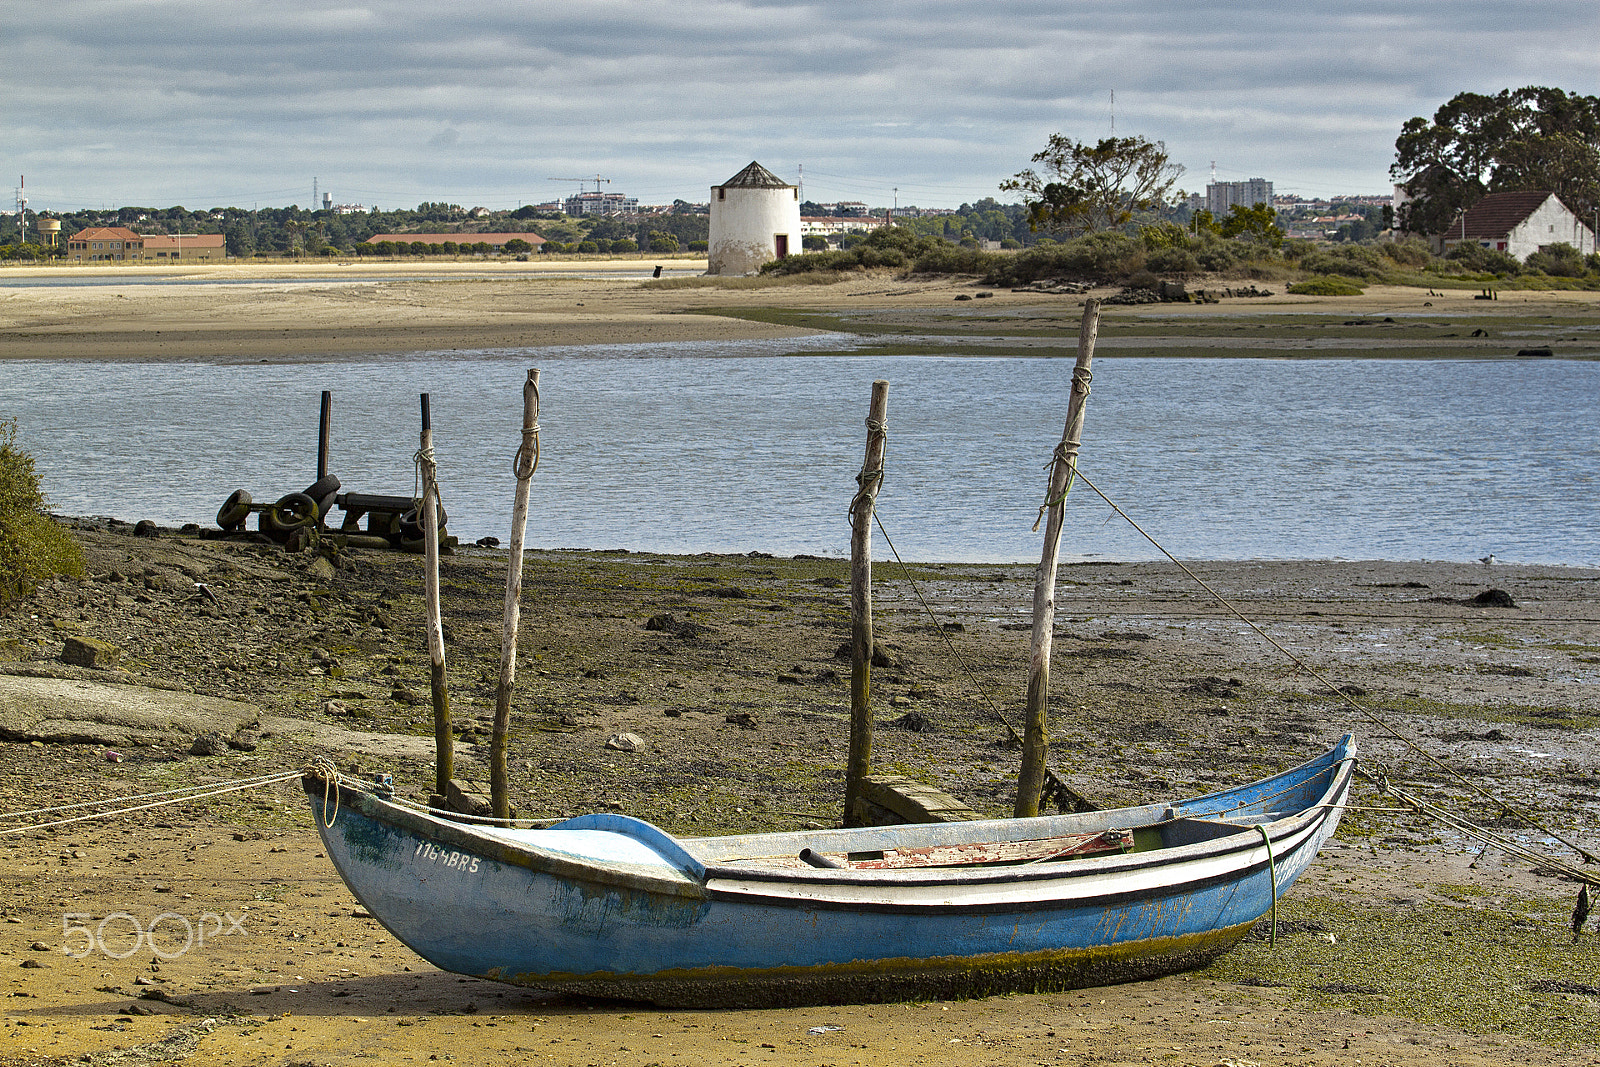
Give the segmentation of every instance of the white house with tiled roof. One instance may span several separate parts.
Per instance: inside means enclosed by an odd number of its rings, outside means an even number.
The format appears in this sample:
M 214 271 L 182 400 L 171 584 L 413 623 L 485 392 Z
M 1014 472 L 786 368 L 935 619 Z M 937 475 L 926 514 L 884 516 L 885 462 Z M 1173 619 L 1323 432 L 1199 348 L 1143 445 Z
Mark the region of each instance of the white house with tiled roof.
M 799 251 L 803 232 L 799 210 L 799 188 L 784 181 L 754 161 L 725 183 L 711 188 L 707 274 L 713 275 L 743 275 L 756 273 L 763 264 Z
M 1442 254 L 1461 244 L 1469 243 L 1507 253 L 1520 261 L 1541 248 L 1557 244 L 1569 244 L 1585 256 L 1596 250 L 1594 232 L 1566 206 L 1555 193 L 1544 191 L 1517 191 L 1488 194 L 1457 218 L 1445 233 L 1434 238 L 1436 252 Z

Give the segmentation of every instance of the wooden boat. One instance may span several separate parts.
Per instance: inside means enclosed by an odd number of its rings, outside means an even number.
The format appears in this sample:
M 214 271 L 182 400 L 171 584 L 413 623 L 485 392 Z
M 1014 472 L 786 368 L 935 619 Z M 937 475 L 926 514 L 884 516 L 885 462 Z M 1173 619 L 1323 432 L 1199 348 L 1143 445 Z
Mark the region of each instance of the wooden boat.
M 1338 824 L 1353 772 L 1353 742 L 1347 735 L 1331 751 L 1274 778 L 1192 799 L 1074 815 L 681 839 L 643 821 L 614 813 L 583 816 L 540 830 L 466 824 L 406 804 L 324 767 L 302 778 L 330 858 L 360 903 L 405 945 L 444 970 L 520 985 L 676 1006 L 761 1006 L 979 995 L 1080 987 L 1153 977 L 1203 965 L 1236 943 L 1308 866 Z

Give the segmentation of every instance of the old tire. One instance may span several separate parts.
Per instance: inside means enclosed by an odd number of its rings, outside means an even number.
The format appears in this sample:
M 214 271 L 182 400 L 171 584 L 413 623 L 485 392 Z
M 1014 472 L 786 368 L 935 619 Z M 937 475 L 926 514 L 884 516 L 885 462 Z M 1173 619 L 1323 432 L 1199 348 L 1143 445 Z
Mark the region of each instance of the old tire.
M 250 493 L 242 489 L 233 492 L 216 515 L 217 526 L 225 531 L 231 531 L 241 528 L 248 517 L 253 501 Z
M 420 506 L 411 508 L 399 515 L 395 529 L 403 541 L 420 540 L 425 539 L 425 529 Z M 442 504 L 437 504 L 438 529 L 443 537 L 448 518 Z
M 336 499 L 342 486 L 336 475 L 329 474 L 319 479 L 306 488 L 303 492 L 317 503 L 318 511 L 317 526 L 324 528 L 327 524 L 327 516 L 336 505 Z
M 340 489 L 341 483 L 337 476 L 330 474 L 320 478 L 305 489 L 303 493 L 315 500 L 320 500 L 324 497 L 335 493 Z
M 318 479 L 304 489 L 303 493 L 317 503 L 317 517 L 316 526 L 320 529 L 326 528 L 328 515 L 336 505 L 336 500 L 341 488 L 341 483 L 337 476 L 329 474 Z
M 319 515 L 317 502 L 304 493 L 290 493 L 262 512 L 259 521 L 259 531 L 282 544 L 293 530 L 309 525 L 315 525 Z

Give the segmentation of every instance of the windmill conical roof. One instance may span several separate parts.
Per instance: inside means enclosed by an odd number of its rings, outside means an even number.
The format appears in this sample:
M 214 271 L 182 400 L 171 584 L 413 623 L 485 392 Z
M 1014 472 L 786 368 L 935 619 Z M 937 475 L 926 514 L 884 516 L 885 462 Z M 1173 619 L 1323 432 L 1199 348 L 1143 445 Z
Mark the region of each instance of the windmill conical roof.
M 722 184 L 720 188 L 791 188 L 790 184 L 782 180 L 754 160 L 732 178 Z

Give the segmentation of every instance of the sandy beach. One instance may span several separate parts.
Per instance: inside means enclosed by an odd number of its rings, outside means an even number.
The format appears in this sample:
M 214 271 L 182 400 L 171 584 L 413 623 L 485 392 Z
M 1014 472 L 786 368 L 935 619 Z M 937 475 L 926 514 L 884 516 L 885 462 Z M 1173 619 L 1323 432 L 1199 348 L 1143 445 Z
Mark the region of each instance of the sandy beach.
M 702 279 L 704 260 L 644 258 L 513 262 L 257 262 L 189 268 L 7 268 L 0 271 L 0 358 L 278 360 L 415 352 L 789 337 L 821 329 L 848 329 L 895 337 L 936 338 L 947 349 L 1000 338 L 1010 352 L 1050 354 L 1074 343 L 1084 297 L 995 290 L 960 277 L 900 279 L 887 273 L 855 275 L 821 286 L 798 279 Z M 1391 354 L 1510 356 L 1517 346 L 1550 341 L 1571 356 L 1575 341 L 1591 356 L 1600 356 L 1600 344 L 1571 334 L 1570 326 L 1592 324 L 1600 313 L 1600 292 L 1504 292 L 1496 302 L 1477 301 L 1475 291 L 1372 287 L 1361 297 L 1297 297 L 1270 286 L 1274 296 L 1199 304 L 1102 308 L 1101 354 L 1259 354 L 1281 344 L 1290 353 L 1318 345 L 1350 345 Z M 1310 316 L 1365 317 L 1373 321 L 1326 340 L 1262 335 L 1260 321 L 1239 323 L 1240 317 Z M 1402 330 L 1406 317 L 1468 324 L 1461 332 Z M 661 284 L 647 281 L 656 265 L 664 266 Z M 1470 335 L 1481 323 L 1487 336 Z
M 1570 930 L 1576 882 L 1410 814 L 1365 783 L 1333 844 L 1281 905 L 1278 942 L 1261 933 L 1200 972 L 1100 989 L 991 998 L 763 1011 L 686 1011 L 558 997 L 436 971 L 361 910 L 325 857 L 300 785 L 293 781 L 98 821 L 35 829 L 39 815 L 4 819 L 0 964 L 12 968 L 0 1021 L 0 1065 L 169 1063 L 319 1065 L 368 1063 L 1134 1065 L 1600 1065 L 1600 929 Z M 1341 689 L 1345 700 L 1299 671 L 1170 564 L 1085 563 L 1061 570 L 1053 667 L 1053 768 L 1074 788 L 1105 806 L 1199 794 L 1301 762 L 1350 729 L 1371 769 L 1567 861 L 1574 855 L 1471 790 L 1453 772 L 1593 852 L 1600 842 L 1600 570 L 1445 563 L 1248 562 L 1201 564 L 1198 575 Z M 88 556 L 87 577 L 52 581 L 0 619 L 0 803 L 10 812 L 292 771 L 325 757 L 352 773 L 391 772 L 405 796 L 425 794 L 431 778 L 431 715 L 418 557 L 360 545 L 302 553 L 195 529 L 135 537 L 127 524 L 68 520 Z M 684 836 L 831 824 L 837 818 L 848 724 L 847 565 L 838 560 L 570 551 L 528 555 L 511 757 L 514 803 L 529 816 L 624 810 Z M 1001 342 L 1049 354 L 1074 342 L 1083 298 L 983 290 L 969 279 L 852 278 L 827 285 L 701 285 L 695 260 L 664 260 L 665 287 L 642 284 L 657 259 L 588 264 L 266 265 L 90 276 L 97 284 L 0 286 L 0 358 L 279 360 L 544 345 L 783 337 L 855 324 L 884 344 Z M 1033 569 L 1023 565 L 878 565 L 876 627 L 891 664 L 874 673 L 878 767 L 940 787 L 985 816 L 1009 814 L 1018 757 L 995 714 L 1021 715 Z M 1303 352 L 1368 336 L 1401 350 L 1491 356 L 1527 337 L 1572 348 L 1600 316 L 1595 293 L 1514 293 L 1476 302 L 1471 291 L 1372 290 L 1362 298 L 1261 297 L 1203 305 L 1107 308 L 1102 338 L 1111 355 L 1205 336 L 1249 354 L 1260 330 Z M 468 547 L 441 565 L 460 776 L 484 775 L 499 653 L 505 552 Z M 63 663 L 69 638 L 94 638 L 121 651 L 109 667 Z M 233 746 L 197 755 L 199 722 L 223 722 Z M 1276 332 L 1277 316 L 1321 316 L 1331 334 Z M 137 700 L 171 707 L 151 720 L 119 714 Z M 647 741 L 630 754 L 604 747 L 622 731 Z M 649 629 L 665 613 L 694 626 Z M 210 939 L 183 945 L 196 923 Z

